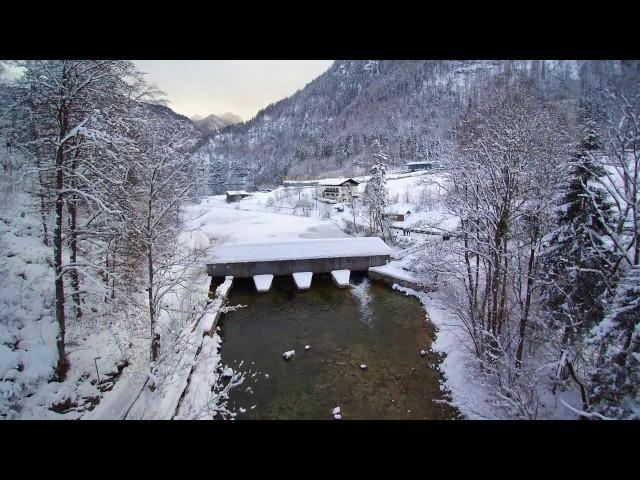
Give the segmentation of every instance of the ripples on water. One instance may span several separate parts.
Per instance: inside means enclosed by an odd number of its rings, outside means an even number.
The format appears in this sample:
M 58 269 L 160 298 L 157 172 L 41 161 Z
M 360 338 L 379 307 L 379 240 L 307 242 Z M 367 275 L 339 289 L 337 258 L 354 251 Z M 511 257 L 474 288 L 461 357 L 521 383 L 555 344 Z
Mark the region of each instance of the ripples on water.
M 270 293 L 256 294 L 252 279 L 235 280 L 228 303 L 248 306 L 224 315 L 220 321 L 222 344 L 222 362 L 247 373 L 245 382 L 230 394 L 230 406 L 239 412 L 237 419 L 332 419 L 333 408 L 340 405 L 343 419 L 439 419 L 452 418 L 458 413 L 446 404 L 431 401 L 444 399 L 440 387 L 441 376 L 436 366 L 440 359 L 434 352 L 422 358 L 419 350 L 429 350 L 434 334 L 433 326 L 425 321 L 425 314 L 417 300 L 392 291 L 388 286 L 370 280 L 364 276 L 352 274 L 351 287 L 346 289 L 337 288 L 327 275 L 314 275 L 310 291 L 297 292 L 291 276 L 275 277 Z M 295 349 L 295 356 L 286 362 L 282 357 L 282 353 Z
M 360 314 L 359 319 L 365 324 L 370 327 L 372 327 L 372 312 L 370 304 L 372 299 L 370 291 L 370 280 L 365 276 L 360 283 L 352 286 L 350 290 L 353 295 L 357 298 L 360 303 Z

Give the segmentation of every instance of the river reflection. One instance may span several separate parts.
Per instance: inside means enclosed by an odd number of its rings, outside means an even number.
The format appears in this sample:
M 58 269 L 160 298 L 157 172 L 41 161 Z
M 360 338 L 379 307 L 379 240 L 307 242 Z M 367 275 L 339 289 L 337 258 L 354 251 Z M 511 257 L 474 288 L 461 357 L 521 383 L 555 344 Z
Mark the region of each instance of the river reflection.
M 270 293 L 256 294 L 252 279 L 235 279 L 229 301 L 230 305 L 240 304 L 248 306 L 225 315 L 220 320 L 222 343 L 222 362 L 246 373 L 245 382 L 230 393 L 230 405 L 238 414 L 237 419 L 332 419 L 334 407 L 340 406 L 343 419 L 448 419 L 457 417 L 458 412 L 446 404 L 440 388 L 441 375 L 437 367 L 440 358 L 429 349 L 434 335 L 433 326 L 425 321 L 425 314 L 417 300 L 393 291 L 386 285 L 352 274 L 351 287 L 346 289 L 337 288 L 327 275 L 314 275 L 310 291 L 297 292 L 291 276 L 275 277 Z M 286 362 L 281 354 L 295 349 L 294 357 Z M 419 356 L 422 348 L 430 352 L 424 357 Z

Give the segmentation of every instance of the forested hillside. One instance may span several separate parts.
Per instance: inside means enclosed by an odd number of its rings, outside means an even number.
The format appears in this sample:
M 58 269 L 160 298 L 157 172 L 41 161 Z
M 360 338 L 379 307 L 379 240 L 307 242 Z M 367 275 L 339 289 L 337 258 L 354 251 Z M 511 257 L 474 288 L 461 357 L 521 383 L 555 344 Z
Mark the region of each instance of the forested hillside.
M 431 158 L 437 160 L 445 143 L 453 138 L 455 122 L 468 106 L 477 103 L 490 89 L 521 82 L 527 83 L 546 101 L 559 105 L 567 116 L 574 117 L 579 98 L 605 84 L 612 76 L 635 66 L 613 61 L 373 61 L 336 61 L 326 72 L 290 97 L 268 106 L 247 122 L 225 128 L 202 145 L 202 152 L 211 164 L 223 163 L 239 171 L 247 171 L 257 183 L 274 183 L 285 177 L 298 178 L 317 177 L 320 173 L 357 175 L 368 172 L 374 139 L 378 140 L 389 155 L 391 167 L 399 166 L 406 162 Z

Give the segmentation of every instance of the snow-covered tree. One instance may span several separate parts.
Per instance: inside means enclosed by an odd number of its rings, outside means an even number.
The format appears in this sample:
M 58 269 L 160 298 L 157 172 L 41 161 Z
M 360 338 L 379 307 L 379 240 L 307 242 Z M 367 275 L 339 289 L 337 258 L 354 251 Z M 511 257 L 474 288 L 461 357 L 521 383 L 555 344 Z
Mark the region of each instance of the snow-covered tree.
M 634 265 L 628 269 L 618 285 L 615 296 L 605 318 L 594 330 L 590 341 L 597 346 L 599 353 L 597 363 L 591 374 L 592 390 L 592 409 L 610 418 L 625 419 L 640 419 L 640 265 Z
M 112 146 L 113 142 L 108 125 L 117 119 L 115 112 L 121 113 L 127 109 L 122 107 L 130 101 L 139 77 L 132 63 L 126 61 L 49 60 L 23 62 L 24 74 L 17 82 L 15 110 L 21 119 L 18 123 L 19 147 L 33 159 L 33 171 L 40 179 L 44 226 L 51 200 L 54 220 L 52 240 L 54 250 L 56 318 L 59 326 L 57 378 L 61 380 L 65 377 L 67 366 L 65 351 L 66 314 L 65 309 L 65 274 L 71 276 L 76 315 L 81 317 L 77 251 L 77 209 L 81 203 L 97 211 L 111 212 L 109 206 L 88 188 L 92 183 L 89 177 L 97 171 L 86 153 Z M 65 238 L 68 238 L 72 256 L 69 261 L 64 260 Z M 65 215 L 70 219 L 65 223 Z
M 370 170 L 371 176 L 366 185 L 363 198 L 363 202 L 368 213 L 370 228 L 373 233 L 381 234 L 384 239 L 387 235 L 391 238 L 388 219 L 386 215 L 387 204 L 386 173 L 388 156 L 384 151 L 378 139 L 375 139 L 373 147 L 375 151 L 373 155 L 374 159 L 374 163 Z
M 184 281 L 186 260 L 175 244 L 180 225 L 179 208 L 189 197 L 199 179 L 196 174 L 196 165 L 190 151 L 194 141 L 184 129 L 171 124 L 159 122 L 152 116 L 145 114 L 145 106 L 138 108 L 136 123 L 136 143 L 138 151 L 130 166 L 128 188 L 124 205 L 126 209 L 126 222 L 132 232 L 129 247 L 139 252 L 145 259 L 145 278 L 150 338 L 150 361 L 155 362 L 159 352 L 161 335 L 157 323 L 166 303 L 165 296 L 170 295 L 174 287 Z
M 610 89 L 606 95 L 609 102 L 611 111 L 607 133 L 606 157 L 604 161 L 604 174 L 600 179 L 600 183 L 611 199 L 616 223 L 612 228 L 606 228 L 607 235 L 617 253 L 621 256 L 620 263 L 629 266 L 638 265 L 640 261 L 640 226 L 639 207 L 640 153 L 640 93 L 637 81 L 626 90 L 615 88 Z M 604 221 L 603 226 L 608 227 Z
M 611 213 L 615 221 L 609 225 L 604 222 L 606 212 L 599 210 L 599 218 L 605 227 L 605 238 L 615 260 L 610 269 L 610 275 L 620 279 L 614 296 L 607 309 L 606 316 L 593 330 L 592 344 L 597 352 L 590 388 L 595 410 L 616 418 L 638 418 L 638 339 L 640 313 L 638 300 L 640 292 L 640 220 L 639 215 L 640 197 L 639 193 L 640 167 L 640 96 L 637 79 L 633 77 L 627 82 L 623 81 L 606 91 L 609 109 L 608 133 L 603 176 L 598 180 L 611 201 Z
M 611 206 L 606 197 L 604 189 L 597 182 L 605 174 L 600 160 L 603 143 L 596 131 L 593 120 L 587 120 L 584 128 L 583 139 L 569 161 L 568 184 L 558 209 L 557 228 L 545 239 L 546 247 L 543 258 L 545 300 L 552 318 L 557 326 L 566 328 L 565 340 L 574 333 L 591 329 L 603 316 L 604 297 L 610 289 L 613 260 L 612 255 L 607 255 L 605 243 L 606 232 L 605 221 L 608 226 L 612 225 Z
M 534 418 L 537 407 L 535 367 L 528 361 L 527 337 L 537 331 L 540 319 L 537 308 L 536 282 L 542 239 L 550 228 L 552 207 L 556 186 L 564 174 L 563 161 L 566 146 L 565 127 L 560 116 L 526 88 L 518 87 L 488 95 L 469 110 L 458 128 L 458 145 L 447 164 L 450 174 L 442 186 L 447 193 L 446 203 L 450 213 L 460 219 L 459 233 L 449 249 L 439 248 L 439 257 L 427 262 L 444 275 L 452 292 L 447 295 L 451 308 L 459 317 L 469 336 L 470 344 L 481 362 L 488 381 L 495 384 L 498 398 L 519 417 Z

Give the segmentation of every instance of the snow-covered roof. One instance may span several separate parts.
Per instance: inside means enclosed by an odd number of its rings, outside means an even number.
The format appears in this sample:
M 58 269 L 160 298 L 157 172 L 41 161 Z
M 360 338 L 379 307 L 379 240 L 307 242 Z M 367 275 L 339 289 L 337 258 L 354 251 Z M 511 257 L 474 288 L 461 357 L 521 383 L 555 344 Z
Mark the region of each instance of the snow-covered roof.
M 399 202 L 390 206 L 385 209 L 384 213 L 389 214 L 403 214 L 410 213 L 413 207 L 411 204 L 403 202 Z
M 324 186 L 340 186 L 348 182 L 352 182 L 356 185 L 360 183 L 358 182 L 352 178 L 327 178 L 329 179 L 324 179 L 319 181 L 318 184 Z
M 430 161 L 415 161 L 413 162 L 409 162 L 404 165 L 430 165 L 434 162 Z
M 220 263 L 247 262 L 312 259 L 322 258 L 390 255 L 392 251 L 379 237 L 357 237 L 351 238 L 301 239 L 297 240 L 276 242 L 226 244 L 213 248 L 207 259 L 207 264 Z
M 406 215 L 411 213 L 411 210 L 407 209 L 403 209 L 391 208 L 384 211 L 385 215 Z
M 241 191 L 226 191 L 225 194 L 228 195 L 249 195 L 249 193 L 243 190 L 239 190 Z

